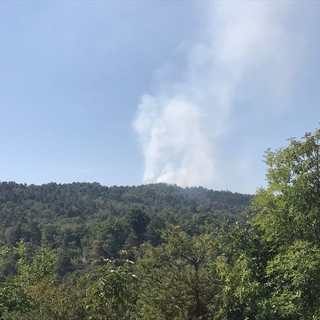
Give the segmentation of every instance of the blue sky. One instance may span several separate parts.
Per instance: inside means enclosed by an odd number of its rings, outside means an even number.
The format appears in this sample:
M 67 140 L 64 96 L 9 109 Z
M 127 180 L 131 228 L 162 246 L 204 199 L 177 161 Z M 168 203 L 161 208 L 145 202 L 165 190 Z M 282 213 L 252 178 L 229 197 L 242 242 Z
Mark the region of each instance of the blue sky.
M 64 183 L 76 181 L 99 182 L 104 185 L 135 185 L 152 182 L 176 183 L 183 186 L 202 185 L 214 189 L 253 193 L 264 184 L 265 167 L 263 163 L 263 153 L 268 147 L 275 148 L 286 145 L 286 139 L 293 136 L 300 137 L 307 131 L 316 130 L 320 119 L 320 65 L 318 59 L 320 55 L 320 2 L 254 2 L 130 1 L 1 1 L 0 6 L 0 104 L 1 180 L 40 184 L 50 182 Z

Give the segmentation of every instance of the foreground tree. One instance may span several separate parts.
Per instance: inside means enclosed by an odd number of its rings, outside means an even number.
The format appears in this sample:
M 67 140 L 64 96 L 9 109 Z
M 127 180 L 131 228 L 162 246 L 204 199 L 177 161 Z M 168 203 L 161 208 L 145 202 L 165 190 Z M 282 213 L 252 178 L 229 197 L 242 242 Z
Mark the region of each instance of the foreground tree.
M 283 248 L 277 256 L 273 260 L 269 262 L 266 270 L 267 284 L 271 291 L 271 296 L 267 302 L 268 318 L 275 319 L 319 319 L 320 289 L 320 248 L 314 245 L 309 242 L 300 240 L 291 245 L 287 248 Z
M 319 130 L 314 133 L 307 133 L 301 141 L 294 139 L 290 139 L 290 145 L 286 148 L 274 151 L 268 150 L 266 154 L 267 174 L 268 187 L 259 191 L 253 202 L 254 208 L 258 213 L 257 217 L 252 223 L 264 232 L 264 237 L 266 241 L 279 244 L 291 244 L 295 241 L 300 239 L 320 243 L 320 132 Z
M 209 315 L 213 313 L 211 301 L 213 301 L 219 290 L 219 281 L 216 274 L 213 257 L 217 249 L 217 244 L 211 234 L 206 232 L 198 236 L 192 237 L 188 235 L 177 227 L 169 226 L 164 230 L 162 235 L 165 243 L 157 247 L 146 243 L 142 249 L 142 255 L 137 262 L 137 273 L 142 282 L 140 287 L 140 291 L 138 303 L 139 314 L 137 319 L 207 319 Z
M 266 154 L 266 163 L 268 167 L 266 176 L 268 183 L 267 188 L 259 190 L 253 202 L 253 209 L 258 213 L 251 221 L 252 230 L 258 235 L 268 258 L 261 278 L 266 291 L 262 304 L 266 313 L 265 317 L 271 319 L 318 319 L 320 291 L 320 264 L 319 260 L 320 246 L 320 130 L 313 133 L 306 133 L 302 140 L 291 139 L 288 147 L 274 151 L 268 150 Z
M 107 319 L 112 320 L 122 319 L 125 320 L 133 319 L 138 292 L 138 279 L 134 271 L 134 262 L 126 259 L 116 259 L 112 260 L 106 259 L 102 265 L 97 267 L 89 274 L 83 277 L 82 281 L 84 284 L 84 297 L 83 301 L 85 305 L 87 315 L 86 319 L 99 320 Z

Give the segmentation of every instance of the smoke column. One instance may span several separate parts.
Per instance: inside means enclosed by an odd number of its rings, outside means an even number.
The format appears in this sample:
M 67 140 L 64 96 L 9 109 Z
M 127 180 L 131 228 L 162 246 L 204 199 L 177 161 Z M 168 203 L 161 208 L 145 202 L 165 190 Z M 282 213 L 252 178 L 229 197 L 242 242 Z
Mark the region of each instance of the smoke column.
M 142 147 L 145 162 L 143 183 L 161 182 L 172 183 L 182 186 L 198 186 L 215 187 L 215 179 L 219 170 L 219 140 L 230 131 L 229 121 L 236 107 L 235 102 L 243 89 L 249 91 L 253 81 L 257 80 L 268 88 L 270 94 L 276 94 L 280 89 L 285 92 L 289 91 L 293 72 L 288 31 L 284 22 L 290 11 L 291 4 L 287 2 L 262 2 L 218 1 L 213 3 L 205 2 L 201 19 L 205 19 L 206 23 L 198 42 L 188 48 L 184 58 L 185 63 L 180 73 L 180 81 L 174 81 L 168 84 L 164 78 L 155 94 L 144 94 L 141 99 L 136 118 L 133 125 Z M 250 79 L 254 73 L 255 80 Z

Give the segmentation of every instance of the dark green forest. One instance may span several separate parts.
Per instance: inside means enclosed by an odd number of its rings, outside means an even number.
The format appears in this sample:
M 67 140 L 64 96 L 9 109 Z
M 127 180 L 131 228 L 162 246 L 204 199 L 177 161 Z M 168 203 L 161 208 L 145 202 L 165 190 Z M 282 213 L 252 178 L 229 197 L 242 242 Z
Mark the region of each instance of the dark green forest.
M 39 186 L 4 182 L 0 183 L 0 319 L 113 320 L 128 320 L 265 319 L 320 319 L 320 130 L 306 134 L 301 140 L 291 139 L 285 148 L 267 151 L 265 155 L 267 187 L 259 189 L 255 195 L 245 195 L 228 191 L 213 191 L 201 187 L 183 188 L 173 185 L 160 184 L 106 187 L 97 183 L 47 184 Z

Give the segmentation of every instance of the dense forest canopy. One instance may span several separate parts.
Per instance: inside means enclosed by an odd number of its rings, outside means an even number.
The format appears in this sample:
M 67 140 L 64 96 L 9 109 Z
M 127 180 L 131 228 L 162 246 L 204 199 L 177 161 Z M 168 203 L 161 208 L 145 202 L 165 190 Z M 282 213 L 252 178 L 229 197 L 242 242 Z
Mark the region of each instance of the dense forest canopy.
M 89 233 L 95 238 L 98 233 L 110 235 L 110 228 L 117 226 L 122 228 L 122 234 L 129 230 L 130 218 L 136 211 L 148 218 L 148 230 L 157 224 L 163 226 L 167 222 L 181 225 L 193 232 L 197 226 L 218 220 L 227 215 L 233 216 L 241 214 L 248 208 L 252 196 L 239 194 L 226 191 L 215 191 L 197 187 L 184 189 L 173 185 L 159 184 L 125 187 L 118 186 L 106 187 L 96 183 L 83 183 L 61 184 L 51 183 L 40 186 L 19 184 L 12 182 L 1 182 L 0 188 L 0 239 L 9 246 L 13 246 L 22 238 L 28 240 L 37 239 L 37 243 L 44 242 L 52 247 L 57 242 L 53 241 L 54 236 L 65 237 L 71 237 L 70 233 L 78 233 L 79 241 L 85 242 Z
M 266 151 L 267 187 L 259 190 L 255 196 L 205 189 L 200 187 L 184 189 L 173 185 L 159 184 L 130 187 L 105 187 L 95 183 L 77 183 L 60 185 L 53 183 L 40 186 L 4 182 L 0 183 L 0 268 L 0 310 L 2 319 L 112 319 L 178 320 L 223 319 L 320 319 L 320 169 L 320 131 L 306 134 L 301 140 L 292 139 L 286 148 Z

